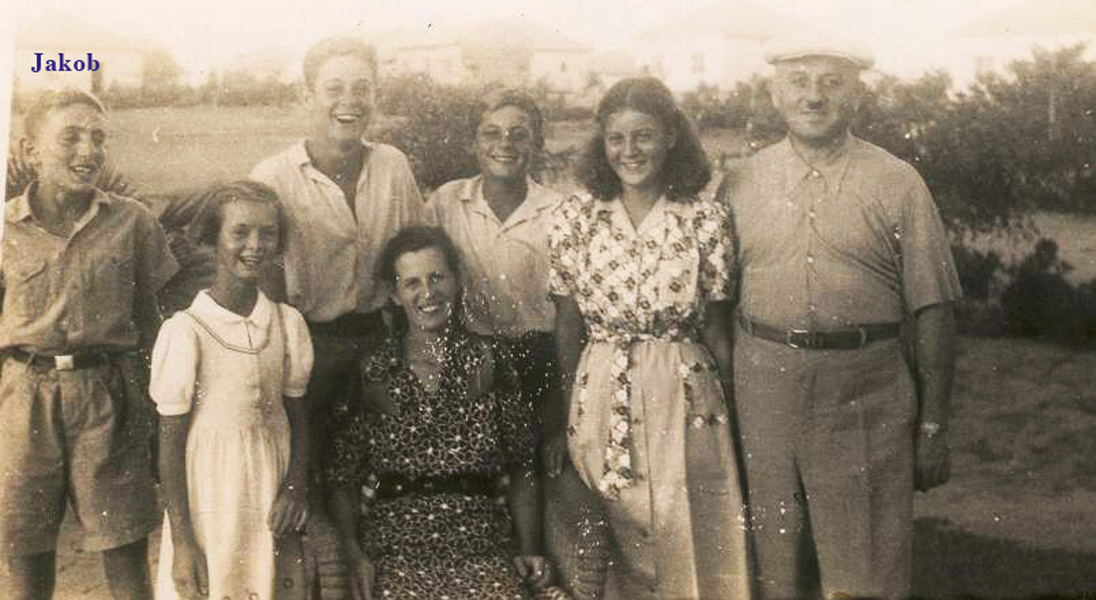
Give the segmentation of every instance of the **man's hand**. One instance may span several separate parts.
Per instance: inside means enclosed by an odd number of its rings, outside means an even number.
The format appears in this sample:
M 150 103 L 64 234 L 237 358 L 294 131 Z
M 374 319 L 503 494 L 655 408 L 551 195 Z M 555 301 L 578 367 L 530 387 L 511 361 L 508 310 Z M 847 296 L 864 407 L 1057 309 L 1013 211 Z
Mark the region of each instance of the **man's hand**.
M 943 429 L 930 434 L 922 429 L 917 432 L 915 440 L 915 464 L 914 483 L 916 491 L 926 491 L 943 484 L 949 480 L 951 472 L 951 464 L 950 449 L 947 439 L 947 433 Z
M 307 492 L 304 485 L 286 484 L 281 490 L 275 500 L 269 519 L 269 527 L 276 537 L 282 536 L 299 531 L 303 528 L 308 518 Z
M 346 553 L 348 557 L 350 576 L 350 587 L 352 600 L 372 600 L 372 587 L 375 575 L 374 567 L 369 559 L 355 542 L 344 542 Z
M 551 583 L 552 579 L 552 575 L 549 562 L 544 556 L 534 555 L 519 555 L 514 558 L 514 565 L 518 572 L 520 578 L 528 585 L 535 590 L 543 589 Z
M 183 600 L 199 600 L 208 597 L 209 590 L 207 561 L 204 552 L 192 541 L 184 541 L 175 544 L 172 571 L 172 577 L 176 591 Z
M 551 477 L 557 477 L 567 465 L 568 457 L 568 443 L 566 433 L 559 433 L 548 436 L 543 446 L 543 460 L 546 473 Z

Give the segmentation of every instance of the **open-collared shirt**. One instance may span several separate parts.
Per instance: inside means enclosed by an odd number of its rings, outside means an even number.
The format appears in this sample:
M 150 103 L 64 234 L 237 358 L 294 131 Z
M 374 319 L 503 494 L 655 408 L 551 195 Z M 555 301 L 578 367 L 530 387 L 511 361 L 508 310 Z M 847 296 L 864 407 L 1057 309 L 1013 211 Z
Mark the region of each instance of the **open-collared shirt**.
M 352 312 L 368 313 L 379 308 L 386 302 L 387 294 L 374 278 L 375 262 L 383 245 L 404 226 L 432 224 L 432 218 L 417 187 L 406 156 L 394 147 L 367 141 L 365 163 L 358 180 L 353 212 L 341 188 L 312 164 L 302 140 L 282 152 L 259 163 L 251 173 L 251 178 L 273 187 L 285 206 L 288 222 L 284 256 L 286 289 L 289 302 L 310 321 L 327 322 Z
M 741 310 L 749 319 L 785 328 L 837 329 L 857 324 L 898 322 L 928 306 L 961 298 L 961 290 L 946 232 L 927 187 L 913 167 L 881 149 L 850 135 L 840 150 L 824 163 L 810 165 L 786 139 L 765 149 L 749 159 L 728 193 L 738 240 Z
M 548 297 L 548 241 L 552 211 L 563 198 L 558 193 L 531 180 L 527 181 L 526 199 L 502 222 L 483 197 L 481 176 L 449 182 L 437 189 L 430 202 L 438 221 L 461 251 L 463 263 L 464 314 L 468 329 L 482 335 L 499 335 L 514 337 L 533 331 L 552 332 L 555 324 L 555 307 Z
M 164 232 L 149 210 L 136 201 L 97 190 L 87 210 L 66 238 L 46 230 L 34 216 L 29 199 L 36 186 L 32 185 L 20 196 L 8 202 L 4 208 L 5 226 L 0 274 L 5 291 L 0 323 L 0 349 L 18 347 L 28 352 L 49 355 L 71 353 L 89 349 L 104 350 L 128 350 L 138 347 L 140 332 L 134 317 L 134 302 L 140 293 L 152 297 L 178 270 L 177 264 L 167 244 Z

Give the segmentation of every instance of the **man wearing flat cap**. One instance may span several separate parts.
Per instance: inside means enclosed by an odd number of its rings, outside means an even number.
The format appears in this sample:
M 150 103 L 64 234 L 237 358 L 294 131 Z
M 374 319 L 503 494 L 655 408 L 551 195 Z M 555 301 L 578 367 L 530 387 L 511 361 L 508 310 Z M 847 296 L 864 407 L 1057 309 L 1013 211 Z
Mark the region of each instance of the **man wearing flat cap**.
M 952 302 L 962 296 L 947 236 L 926 185 L 911 165 L 852 135 L 849 128 L 863 90 L 859 73 L 873 64 L 871 53 L 849 42 L 816 36 L 773 41 L 766 58 L 775 67 L 771 98 L 787 124 L 787 138 L 753 155 L 726 191 L 739 237 L 740 299 L 735 348 L 735 400 L 740 425 L 760 596 L 765 600 L 814 598 L 907 598 L 911 591 L 912 493 L 942 484 L 949 478 L 948 405 L 954 370 L 955 342 Z

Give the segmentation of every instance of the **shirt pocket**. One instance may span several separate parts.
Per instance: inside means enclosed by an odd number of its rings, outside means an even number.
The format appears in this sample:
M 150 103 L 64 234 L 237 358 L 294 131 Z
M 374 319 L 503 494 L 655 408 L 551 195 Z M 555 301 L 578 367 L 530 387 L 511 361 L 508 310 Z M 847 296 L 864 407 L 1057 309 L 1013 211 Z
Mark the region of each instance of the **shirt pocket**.
M 135 279 L 134 268 L 135 260 L 133 256 L 118 257 L 112 256 L 98 262 L 93 272 L 92 295 L 98 306 L 109 306 L 116 314 L 131 315 L 134 299 Z
M 38 260 L 20 260 L 14 261 L 13 272 L 5 273 L 6 286 L 4 311 L 23 317 L 36 318 L 44 312 L 48 304 L 50 291 L 50 283 L 48 263 L 45 259 Z

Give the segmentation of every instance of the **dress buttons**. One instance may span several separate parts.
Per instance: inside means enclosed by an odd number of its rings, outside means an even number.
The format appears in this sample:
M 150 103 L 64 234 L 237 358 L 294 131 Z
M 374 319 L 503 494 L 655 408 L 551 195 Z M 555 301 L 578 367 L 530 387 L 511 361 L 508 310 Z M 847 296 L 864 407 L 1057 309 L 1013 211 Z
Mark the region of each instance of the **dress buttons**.
M 806 257 L 806 262 L 809 264 L 814 264 L 815 260 L 814 256 L 810 254 L 809 253 Z

